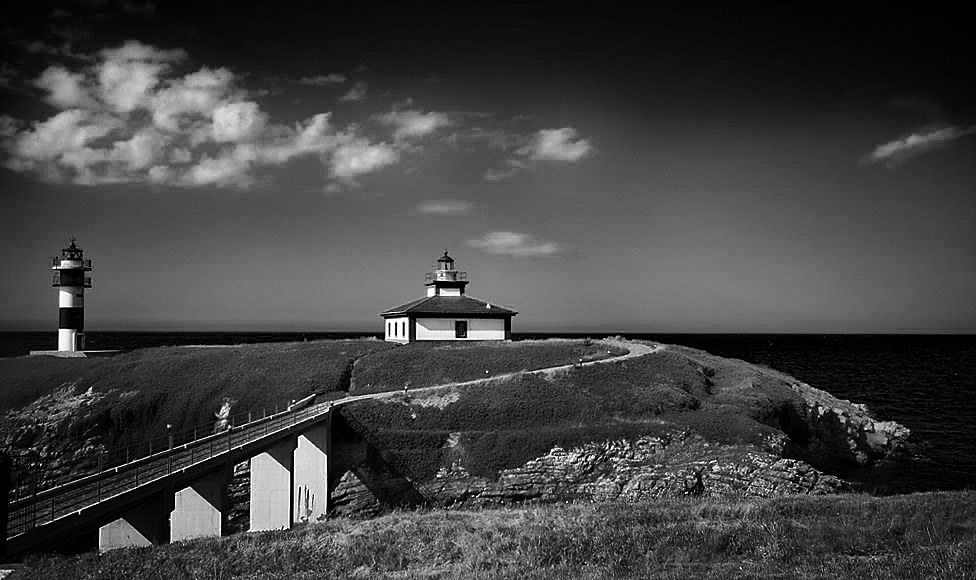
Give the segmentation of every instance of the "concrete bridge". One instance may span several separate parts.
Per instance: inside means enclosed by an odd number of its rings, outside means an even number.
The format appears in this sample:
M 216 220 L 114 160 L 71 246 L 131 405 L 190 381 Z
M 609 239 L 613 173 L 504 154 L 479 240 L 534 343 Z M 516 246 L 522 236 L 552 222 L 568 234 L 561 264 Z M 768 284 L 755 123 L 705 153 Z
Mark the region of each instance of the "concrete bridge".
M 294 522 L 313 521 L 327 512 L 330 429 L 334 403 L 330 401 L 291 409 L 110 469 L 16 500 L 9 505 L 6 553 L 10 555 L 26 552 L 58 539 L 67 538 L 98 528 L 98 545 L 101 550 L 130 546 L 141 546 L 223 534 L 227 523 L 226 492 L 234 464 L 249 460 L 251 472 L 250 507 L 250 531 L 258 531 L 290 528 Z
M 400 396 L 400 392 L 382 392 L 317 403 L 313 395 L 290 406 L 287 410 L 106 470 L 15 500 L 9 504 L 6 556 L 20 554 L 98 530 L 99 550 L 156 544 L 225 534 L 227 523 L 227 487 L 235 464 L 250 461 L 250 531 L 288 529 L 295 523 L 315 521 L 328 512 L 328 487 L 333 415 L 337 407 L 357 401 Z M 627 342 L 628 354 L 580 363 L 584 366 L 620 361 L 657 352 L 664 347 Z M 411 390 L 411 394 L 453 386 L 468 386 L 518 374 L 511 374 Z M 573 368 L 576 364 L 522 372 L 546 374 Z

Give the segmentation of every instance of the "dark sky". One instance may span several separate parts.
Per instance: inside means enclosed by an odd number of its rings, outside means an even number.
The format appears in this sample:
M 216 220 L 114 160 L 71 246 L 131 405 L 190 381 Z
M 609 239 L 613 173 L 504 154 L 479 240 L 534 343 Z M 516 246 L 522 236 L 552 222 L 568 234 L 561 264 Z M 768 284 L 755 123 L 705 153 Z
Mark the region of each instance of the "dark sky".
M 302 3 L 154 3 L 129 1 L 36 4 L 12 14 L 2 31 L 0 146 L 0 254 L 8 286 L 0 303 L 0 329 L 54 329 L 57 305 L 47 260 L 74 234 L 94 263 L 94 286 L 86 298 L 88 329 L 381 330 L 380 310 L 423 295 L 423 274 L 446 247 L 471 279 L 470 294 L 519 309 L 513 330 L 689 332 L 976 332 L 976 114 L 969 24 L 964 15 L 920 6 L 908 12 L 763 6 L 720 13 L 671 8 L 626 12 L 484 3 L 461 8 L 402 2 L 394 8 L 310 8 Z

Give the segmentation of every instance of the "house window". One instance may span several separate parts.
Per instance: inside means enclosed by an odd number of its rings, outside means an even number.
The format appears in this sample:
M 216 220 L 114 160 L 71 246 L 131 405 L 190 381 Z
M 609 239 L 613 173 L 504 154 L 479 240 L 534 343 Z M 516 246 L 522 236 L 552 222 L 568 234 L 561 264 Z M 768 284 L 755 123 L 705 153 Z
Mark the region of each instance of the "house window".
M 455 338 L 467 338 L 467 333 L 468 325 L 467 321 L 455 321 Z
M 401 336 L 406 336 L 406 322 L 403 322 L 402 325 L 402 331 Z

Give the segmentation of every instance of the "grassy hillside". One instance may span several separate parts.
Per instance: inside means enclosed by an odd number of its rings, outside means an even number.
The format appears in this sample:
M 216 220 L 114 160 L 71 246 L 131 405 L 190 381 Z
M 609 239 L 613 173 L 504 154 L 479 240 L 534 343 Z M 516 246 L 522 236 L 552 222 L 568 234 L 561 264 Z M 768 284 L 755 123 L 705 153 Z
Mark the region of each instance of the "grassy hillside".
M 626 361 L 572 369 L 549 377 L 525 374 L 480 385 L 444 389 L 435 396 L 417 395 L 398 401 L 363 401 L 342 409 L 370 428 L 385 448 L 407 461 L 412 473 L 421 478 L 432 476 L 448 457 L 461 458 L 463 466 L 474 475 L 492 477 L 502 469 L 517 467 L 558 445 L 570 447 L 608 439 L 636 439 L 644 435 L 657 436 L 680 429 L 691 429 L 712 443 L 760 446 L 780 430 L 780 419 L 791 406 L 803 403 L 789 387 L 785 375 L 682 347 L 669 347 L 663 352 Z M 445 444 L 452 432 L 457 434 L 459 444 L 449 450 Z M 376 361 L 376 355 L 355 365 Z M 382 354 L 388 358 L 404 349 Z
M 291 531 L 253 534 L 72 557 L 41 557 L 26 562 L 19 577 L 64 580 L 96 577 L 125 579 L 340 578 L 541 579 L 564 578 L 849 579 L 976 578 L 976 491 L 877 498 L 859 495 L 817 497 L 795 496 L 767 500 L 727 501 L 713 499 L 675 500 L 633 504 L 555 505 L 514 509 L 396 513 L 369 521 L 336 520 Z
M 373 340 L 342 340 L 246 345 L 230 347 L 166 347 L 143 349 L 109 358 L 73 359 L 46 357 L 25 357 L 0 360 L 0 412 L 20 409 L 46 395 L 39 410 L 51 416 L 59 403 L 81 402 L 58 428 L 70 439 L 96 434 L 111 449 L 138 443 L 150 436 L 166 438 L 166 424 L 171 424 L 175 432 L 210 426 L 225 397 L 233 401 L 232 413 L 260 412 L 313 393 L 327 393 L 347 389 L 353 361 L 362 356 L 393 348 L 391 344 Z M 20 435 L 17 445 L 26 449 L 32 446 L 31 436 L 46 435 L 38 429 Z M 21 427 L 9 414 L 0 427 L 8 430 Z
M 466 381 L 523 370 L 530 370 L 594 360 L 625 354 L 625 350 L 617 346 L 586 340 L 549 339 L 540 341 L 454 343 L 415 343 L 373 355 L 358 362 L 354 367 L 351 393 L 358 394 L 399 390 L 406 386 L 414 389 L 440 384 Z

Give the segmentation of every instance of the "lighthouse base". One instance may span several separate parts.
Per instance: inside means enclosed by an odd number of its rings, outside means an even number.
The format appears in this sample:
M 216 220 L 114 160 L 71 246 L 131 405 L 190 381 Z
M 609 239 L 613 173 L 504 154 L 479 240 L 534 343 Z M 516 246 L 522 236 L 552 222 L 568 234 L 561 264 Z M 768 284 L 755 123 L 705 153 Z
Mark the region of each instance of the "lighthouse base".
M 114 356 L 126 352 L 125 350 L 86 350 L 72 351 L 50 350 L 45 350 L 37 351 L 33 350 L 29 352 L 29 356 L 48 356 L 66 358 L 86 358 Z
M 69 329 L 61 328 L 58 332 L 58 351 L 85 351 L 85 337 L 84 332 L 74 329 Z

